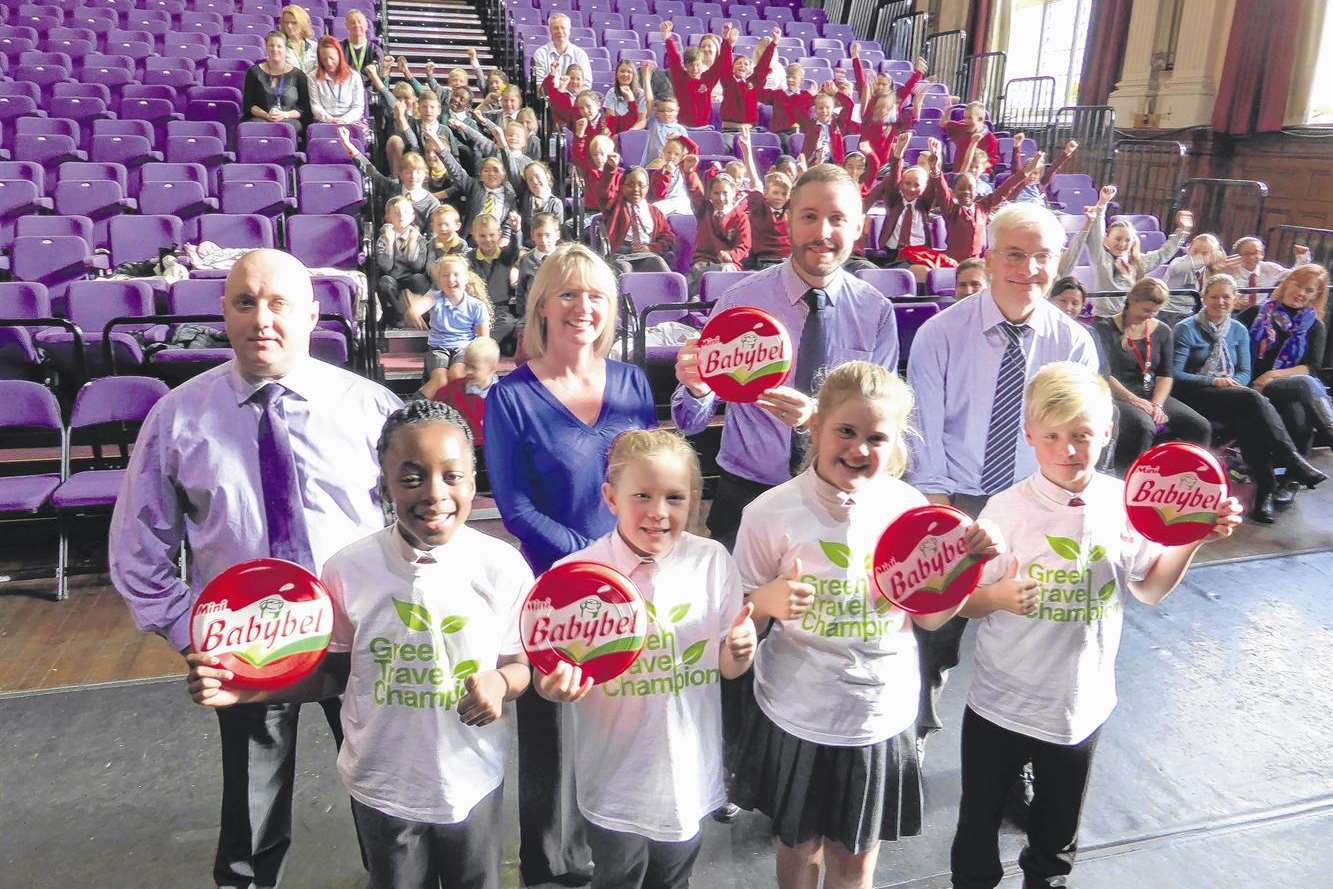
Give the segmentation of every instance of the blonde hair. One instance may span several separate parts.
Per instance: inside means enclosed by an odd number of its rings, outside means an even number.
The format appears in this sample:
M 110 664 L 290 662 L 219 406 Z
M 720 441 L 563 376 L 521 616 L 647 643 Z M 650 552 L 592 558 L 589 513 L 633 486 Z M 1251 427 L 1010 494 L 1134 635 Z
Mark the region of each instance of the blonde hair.
M 437 285 L 444 270 L 447 266 L 458 265 L 462 267 L 465 273 L 471 273 L 471 267 L 466 254 L 448 254 L 437 259 L 430 267 L 430 273 Z
M 790 191 L 792 184 L 791 177 L 781 171 L 775 170 L 770 170 L 763 178 L 764 187 L 774 183 L 782 185 Z
M 1025 390 L 1025 423 L 1049 426 L 1059 426 L 1085 415 L 1099 420 L 1104 417 L 1109 423 L 1112 415 L 1112 398 L 1109 386 L 1103 377 L 1083 364 L 1069 361 L 1050 362 L 1038 370 Z
M 608 136 L 604 134 L 599 134 L 591 139 L 588 146 L 588 153 L 591 155 L 593 149 L 597 147 L 602 147 L 609 154 L 615 151 L 615 142 Z
M 1319 265 L 1311 263 L 1294 267 L 1281 278 L 1271 297 L 1279 302 L 1286 287 L 1298 277 L 1313 276 L 1317 282 L 1318 293 L 1309 306 L 1314 309 L 1318 318 L 1323 321 L 1328 297 L 1329 273 L 1327 269 Z
M 415 253 L 420 239 L 421 233 L 416 224 L 415 208 L 409 198 L 403 195 L 397 195 L 388 199 L 385 204 L 384 215 L 386 220 L 392 211 L 405 205 L 407 209 L 407 221 L 406 232 L 408 240 L 408 253 Z
M 302 7 L 298 5 L 292 4 L 282 8 L 279 18 L 279 22 L 288 12 L 292 13 L 300 29 L 300 35 L 302 40 L 308 40 L 312 37 L 313 31 L 309 13 Z
M 1128 232 L 1129 238 L 1128 262 L 1135 271 L 1137 275 L 1141 276 L 1147 271 L 1144 267 L 1139 237 L 1136 229 L 1132 222 L 1126 219 L 1117 219 L 1106 226 L 1106 238 L 1110 237 L 1112 231 L 1117 228 L 1123 228 Z M 1103 242 L 1102 249 L 1106 249 Z
M 1155 278 L 1142 278 L 1134 284 L 1126 294 L 1125 303 L 1125 309 L 1132 302 L 1145 302 L 1160 306 L 1166 305 L 1169 301 L 1169 289 L 1163 281 Z
M 1206 297 L 1209 291 L 1214 287 L 1223 286 L 1230 288 L 1234 297 L 1238 286 L 1236 280 L 1232 275 L 1223 273 L 1217 273 L 1209 276 L 1204 283 L 1200 297 Z
M 616 436 L 609 451 L 606 475 L 606 482 L 613 487 L 617 485 L 625 467 L 635 462 L 658 456 L 674 457 L 682 462 L 688 471 L 690 482 L 689 524 L 694 524 L 700 507 L 702 494 L 702 475 L 698 455 L 691 445 L 677 432 L 660 428 L 645 430 L 631 430 L 623 432 Z
M 538 125 L 536 114 L 532 108 L 524 107 L 519 110 L 516 115 L 516 120 L 522 123 L 528 129 L 529 133 L 536 132 Z
M 909 457 L 907 438 L 914 433 L 909 420 L 915 403 L 915 397 L 909 386 L 894 373 L 877 364 L 858 360 L 844 363 L 829 372 L 819 389 L 814 422 L 818 422 L 847 400 L 854 398 L 878 402 L 885 406 L 895 431 L 890 447 L 890 455 L 883 471 L 894 477 L 901 477 L 908 465 Z M 814 435 L 803 466 L 812 466 L 817 458 L 817 443 L 819 435 Z
M 400 171 L 410 169 L 423 171 L 429 173 L 429 167 L 422 155 L 416 152 L 410 151 L 403 154 L 400 163 Z
M 567 287 L 579 287 L 601 295 L 606 299 L 605 324 L 594 345 L 594 354 L 603 359 L 610 351 L 615 339 L 618 315 L 618 290 L 615 276 L 606 262 L 586 246 L 576 243 L 560 244 L 543 262 L 530 287 L 526 308 L 522 345 L 529 358 L 541 358 L 547 351 L 547 335 L 546 322 L 541 313 L 548 296 Z
M 478 231 L 484 227 L 494 225 L 497 229 L 501 227 L 500 221 L 494 214 L 477 214 L 472 220 L 470 230 L 474 237 Z
M 472 339 L 464 349 L 463 356 L 464 360 L 483 361 L 498 361 L 500 354 L 499 344 L 492 338 L 488 336 L 483 336 Z

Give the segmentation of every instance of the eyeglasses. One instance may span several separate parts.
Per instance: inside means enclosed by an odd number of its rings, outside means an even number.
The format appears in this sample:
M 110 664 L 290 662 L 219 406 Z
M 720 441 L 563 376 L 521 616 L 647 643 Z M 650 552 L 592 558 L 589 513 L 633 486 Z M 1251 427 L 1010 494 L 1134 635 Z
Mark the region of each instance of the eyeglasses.
M 1053 252 L 1045 250 L 1030 254 L 1016 248 L 1010 248 L 998 252 L 1004 264 L 1011 266 L 1027 266 L 1031 260 L 1035 259 L 1038 265 L 1043 266 L 1050 264 L 1056 256 Z

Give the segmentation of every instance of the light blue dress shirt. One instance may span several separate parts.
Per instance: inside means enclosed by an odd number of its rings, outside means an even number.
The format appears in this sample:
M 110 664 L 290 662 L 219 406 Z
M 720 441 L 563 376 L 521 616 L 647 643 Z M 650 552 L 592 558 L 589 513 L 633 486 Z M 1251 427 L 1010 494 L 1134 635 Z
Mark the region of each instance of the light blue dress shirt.
M 832 352 L 826 361 L 829 369 L 851 360 L 870 361 L 897 372 L 899 345 L 893 305 L 875 287 L 841 270 L 826 289 L 833 311 L 829 340 Z M 771 414 L 753 404 L 729 404 L 726 411 L 717 465 L 737 476 L 768 485 L 778 485 L 791 477 L 788 468 L 792 430 Z M 795 352 L 809 311 L 801 298 L 811 288 L 796 274 L 789 260 L 753 274 L 724 293 L 714 306 L 714 313 L 736 306 L 754 306 L 771 314 L 787 329 Z M 706 428 L 718 404 L 713 393 L 695 399 L 684 386 L 678 386 L 672 398 L 672 417 L 683 434 L 693 435 Z M 796 377 L 795 357 L 789 380 Z
M 248 400 L 263 383 L 247 382 L 231 361 L 191 379 L 162 398 L 150 412 L 138 435 L 111 522 L 109 545 L 111 578 L 141 629 L 161 634 L 179 651 L 189 644 L 189 613 L 201 589 L 218 574 L 236 563 L 269 555 L 257 441 L 260 408 Z M 397 396 L 372 381 L 309 357 L 278 382 L 290 391 L 277 404 L 288 426 L 316 570 L 340 548 L 386 526 L 379 496 L 380 467 L 375 448 L 386 417 L 402 405 Z M 189 541 L 189 582 L 181 580 L 175 561 L 179 546 Z
M 1005 319 L 988 290 L 959 302 L 924 323 L 914 340 L 908 360 L 908 380 L 917 398 L 915 425 L 921 436 L 913 440 L 912 464 L 907 479 L 923 493 L 986 494 L 980 483 L 995 386 L 1007 339 L 998 326 Z M 1022 339 L 1028 383 L 1043 365 L 1057 361 L 1075 361 L 1099 372 L 1099 359 L 1093 340 L 1085 328 L 1043 300 L 1035 305 Z M 1020 431 L 1013 479 L 1021 480 L 1037 470 L 1036 460 Z

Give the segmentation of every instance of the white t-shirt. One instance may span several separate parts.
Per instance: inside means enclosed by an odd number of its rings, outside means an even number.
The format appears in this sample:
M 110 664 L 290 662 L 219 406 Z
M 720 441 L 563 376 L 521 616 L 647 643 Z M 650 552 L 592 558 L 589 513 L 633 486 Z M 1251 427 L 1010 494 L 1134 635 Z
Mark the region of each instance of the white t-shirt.
M 833 746 L 861 746 L 882 742 L 912 725 L 916 719 L 920 678 L 915 643 L 907 614 L 891 606 L 873 589 L 869 569 L 876 542 L 885 527 L 906 509 L 926 504 L 926 498 L 903 481 L 885 477 L 851 500 L 809 470 L 766 492 L 745 508 L 734 553 L 746 594 L 790 571 L 795 559 L 801 559 L 801 579 L 816 586 L 815 604 L 802 618 L 775 622 L 770 633 L 760 642 L 754 666 L 756 703 L 783 731 L 808 741 Z
M 643 653 L 627 672 L 597 687 L 572 708 L 575 728 L 575 771 L 579 808 L 589 821 L 605 829 L 633 833 L 659 842 L 681 842 L 697 835 L 702 817 L 725 803 L 719 662 L 720 643 L 743 604 L 739 573 L 724 547 L 714 541 L 685 533 L 669 554 L 654 563 L 641 560 L 614 530 L 564 561 L 587 560 L 609 565 L 631 579 L 649 606 L 650 630 Z
M 967 704 L 982 717 L 1002 727 L 1052 744 L 1071 745 L 1087 739 L 1109 716 L 1116 704 L 1114 665 L 1123 626 L 1123 603 L 1128 581 L 1145 579 L 1163 548 L 1145 539 L 1130 526 L 1123 504 L 1123 481 L 1098 473 L 1080 497 L 1086 506 L 1068 506 L 1074 495 L 1037 473 L 991 498 L 981 515 L 998 525 L 1010 551 L 986 564 L 980 583 L 989 584 L 1002 579 L 1016 558 L 1019 577 L 1038 580 L 1041 601 L 1038 614 L 1029 618 L 1001 610 L 977 621 L 975 670 Z
M 455 709 L 465 692 L 463 681 L 468 674 L 496 669 L 499 656 L 519 654 L 518 614 L 534 577 L 514 547 L 465 526 L 447 544 L 429 551 L 435 564 L 413 564 L 416 554 L 393 525 L 342 549 L 325 564 L 323 579 L 333 600 L 335 617 L 330 652 L 351 652 L 350 672 L 341 710 L 345 738 L 338 759 L 339 772 L 350 794 L 363 804 L 393 816 L 428 823 L 457 823 L 502 782 L 512 722 L 506 718 L 481 727 L 464 726 Z

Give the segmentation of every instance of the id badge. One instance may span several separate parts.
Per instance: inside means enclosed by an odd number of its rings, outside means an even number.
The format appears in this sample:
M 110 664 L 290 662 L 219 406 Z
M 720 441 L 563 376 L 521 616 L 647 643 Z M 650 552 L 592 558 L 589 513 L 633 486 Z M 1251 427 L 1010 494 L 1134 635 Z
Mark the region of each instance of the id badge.
M 1150 394 L 1153 388 L 1154 377 L 1152 373 L 1146 372 L 1142 376 L 1144 392 Z

